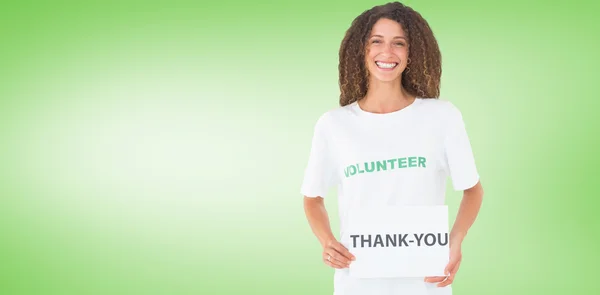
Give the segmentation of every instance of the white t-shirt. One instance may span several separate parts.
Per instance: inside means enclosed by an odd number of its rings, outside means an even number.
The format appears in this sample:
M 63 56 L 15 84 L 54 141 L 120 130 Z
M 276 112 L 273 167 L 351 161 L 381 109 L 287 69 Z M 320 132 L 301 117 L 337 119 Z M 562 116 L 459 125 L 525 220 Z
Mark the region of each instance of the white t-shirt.
M 476 185 L 479 177 L 465 125 L 460 110 L 450 102 L 445 100 L 417 98 L 412 104 L 398 111 L 382 114 L 367 112 L 361 109 L 357 102 L 330 110 L 321 115 L 315 125 L 311 148 L 301 187 L 301 194 L 308 197 L 325 196 L 332 187 L 337 187 L 341 242 L 346 245 L 347 214 L 351 208 L 377 205 L 445 205 L 446 181 L 450 176 L 454 190 L 464 190 Z M 361 279 L 350 277 L 347 269 L 335 269 L 334 282 L 334 295 L 347 295 L 362 294 L 377 295 L 400 294 L 415 295 L 452 294 L 451 286 L 439 288 L 432 283 L 425 283 L 422 278 L 397 278 Z

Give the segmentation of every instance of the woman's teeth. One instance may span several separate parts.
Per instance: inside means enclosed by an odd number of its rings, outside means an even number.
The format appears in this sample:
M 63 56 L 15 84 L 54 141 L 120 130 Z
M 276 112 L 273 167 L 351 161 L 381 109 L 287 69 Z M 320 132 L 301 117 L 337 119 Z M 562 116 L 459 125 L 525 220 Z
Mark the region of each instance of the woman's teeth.
M 380 62 L 376 62 L 377 66 L 381 68 L 388 69 L 394 68 L 394 67 L 398 65 L 398 63 L 388 63 Z

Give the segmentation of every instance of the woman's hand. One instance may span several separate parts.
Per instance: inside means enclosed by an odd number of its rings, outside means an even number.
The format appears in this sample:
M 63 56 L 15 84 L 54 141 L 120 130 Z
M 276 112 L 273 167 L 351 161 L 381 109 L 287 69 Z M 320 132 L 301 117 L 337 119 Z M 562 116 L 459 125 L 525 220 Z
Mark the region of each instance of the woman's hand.
M 351 261 L 355 260 L 355 257 L 348 251 L 346 247 L 334 239 L 332 239 L 325 243 L 324 242 L 322 257 L 323 255 L 323 260 L 328 266 L 339 269 L 345 268 L 349 267 Z
M 442 276 L 426 277 L 424 282 L 434 283 L 438 283 L 436 287 L 444 287 L 450 285 L 454 280 L 455 276 L 458 271 L 462 259 L 461 244 L 462 243 L 458 242 L 454 245 L 451 244 L 450 249 L 449 263 L 447 265 L 444 272 L 447 276 Z
M 473 187 L 465 190 L 463 196 L 453 228 L 450 237 L 450 251 L 449 262 L 444 272 L 447 275 L 443 277 L 426 277 L 424 282 L 437 283 L 437 287 L 444 287 L 450 285 L 454 280 L 455 276 L 458 271 L 462 259 L 461 246 L 462 242 L 471 226 L 474 222 L 477 216 L 482 203 L 482 199 L 484 194 L 483 188 L 481 182 L 477 182 Z
M 349 267 L 350 261 L 354 260 L 354 256 L 347 250 L 347 248 L 337 241 L 330 228 L 329 219 L 324 203 L 324 199 L 321 197 L 310 197 L 304 196 L 304 206 L 306 215 L 312 230 L 316 236 L 323 249 L 322 258 L 326 265 L 335 268 L 344 268 Z

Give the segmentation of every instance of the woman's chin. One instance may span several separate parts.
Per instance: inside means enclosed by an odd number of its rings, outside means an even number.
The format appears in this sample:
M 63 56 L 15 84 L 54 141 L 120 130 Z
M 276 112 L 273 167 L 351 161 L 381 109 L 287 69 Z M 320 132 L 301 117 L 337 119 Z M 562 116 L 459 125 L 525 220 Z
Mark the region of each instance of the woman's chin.
M 379 73 L 378 74 L 372 75 L 372 80 L 374 80 L 379 83 L 386 83 L 395 82 L 401 79 L 401 75 L 395 74 L 387 74 L 383 75 Z

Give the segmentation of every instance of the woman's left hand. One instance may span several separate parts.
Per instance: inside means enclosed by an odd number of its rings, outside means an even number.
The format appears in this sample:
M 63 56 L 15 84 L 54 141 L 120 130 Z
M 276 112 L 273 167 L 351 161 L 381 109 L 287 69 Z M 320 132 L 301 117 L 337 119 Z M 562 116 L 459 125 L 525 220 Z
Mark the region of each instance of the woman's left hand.
M 450 250 L 449 262 L 444 270 L 445 276 L 440 276 L 426 277 L 424 282 L 434 283 L 438 283 L 437 286 L 440 287 L 444 287 L 450 285 L 454 280 L 456 274 L 459 268 L 462 259 L 461 244 L 460 242 L 453 245 L 451 243 Z

